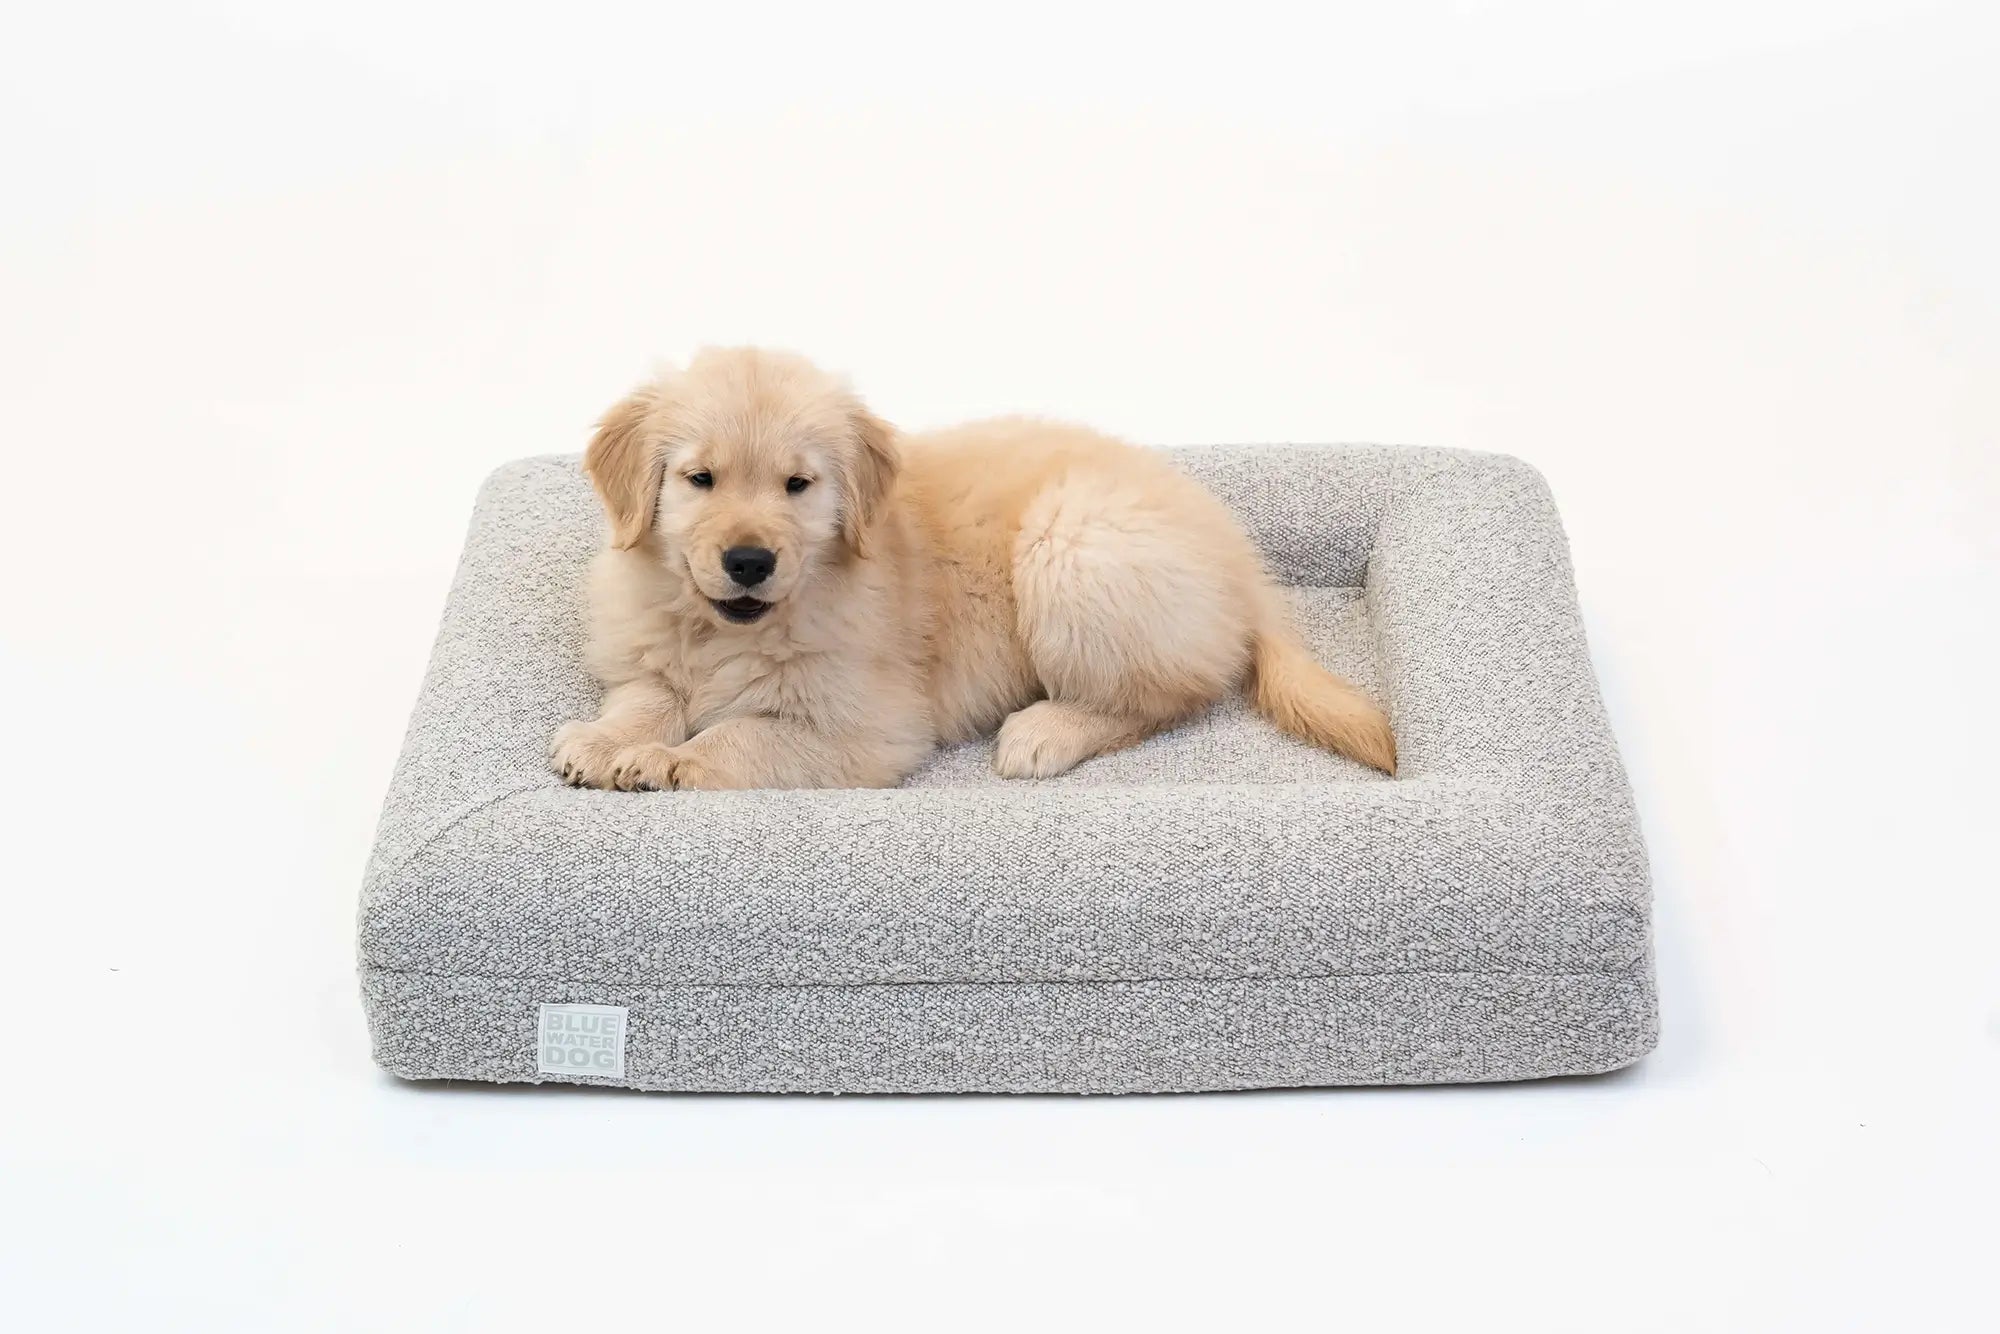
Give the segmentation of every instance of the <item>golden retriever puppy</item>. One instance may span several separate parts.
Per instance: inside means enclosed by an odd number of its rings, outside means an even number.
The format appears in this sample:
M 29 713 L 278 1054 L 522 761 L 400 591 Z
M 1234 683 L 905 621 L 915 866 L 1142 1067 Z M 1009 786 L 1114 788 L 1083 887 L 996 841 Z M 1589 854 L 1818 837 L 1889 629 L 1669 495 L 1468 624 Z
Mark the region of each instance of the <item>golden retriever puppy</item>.
M 1277 727 L 1389 772 L 1395 744 L 1386 717 L 1353 686 L 1320 668 L 1298 641 L 1252 545 L 1223 505 L 1157 455 L 1077 427 L 1013 418 L 900 436 L 837 380 L 796 355 L 736 348 L 704 351 L 685 369 L 643 386 L 605 414 L 584 461 L 609 517 L 609 543 L 590 569 L 587 663 L 606 688 L 600 717 L 563 726 L 552 741 L 552 768 L 573 784 L 622 790 L 895 786 L 938 744 L 998 732 L 992 763 L 1005 777 L 1044 777 L 1154 735 L 1240 687 Z

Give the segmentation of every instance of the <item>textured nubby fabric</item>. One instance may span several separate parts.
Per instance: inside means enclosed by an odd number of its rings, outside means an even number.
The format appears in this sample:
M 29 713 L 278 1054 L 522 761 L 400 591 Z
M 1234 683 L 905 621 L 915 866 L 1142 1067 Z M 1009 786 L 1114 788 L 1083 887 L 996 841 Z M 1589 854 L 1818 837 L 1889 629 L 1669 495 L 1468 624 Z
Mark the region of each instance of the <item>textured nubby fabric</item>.
M 1646 857 L 1586 651 L 1564 538 L 1545 483 L 1529 466 L 1502 456 L 1387 448 L 1222 447 L 1171 453 L 1240 515 L 1290 595 L 1297 627 L 1322 661 L 1372 691 L 1391 710 L 1402 766 L 1394 780 L 1285 736 L 1233 699 L 1186 727 L 1040 783 L 998 779 L 983 742 L 942 750 L 899 790 L 625 794 L 568 789 L 545 768 L 547 738 L 565 719 L 594 716 L 599 691 L 582 666 L 581 574 L 602 536 L 596 503 L 574 457 L 530 459 L 503 468 L 486 483 L 383 816 L 360 903 L 360 972 L 377 1061 L 402 1077 L 538 1081 L 538 1007 L 570 1001 L 629 1008 L 624 1079 L 571 1079 L 655 1089 L 853 1091 L 1163 1091 L 1323 1084 L 1503 1080 L 1610 1070 L 1649 1051 L 1656 1033 Z

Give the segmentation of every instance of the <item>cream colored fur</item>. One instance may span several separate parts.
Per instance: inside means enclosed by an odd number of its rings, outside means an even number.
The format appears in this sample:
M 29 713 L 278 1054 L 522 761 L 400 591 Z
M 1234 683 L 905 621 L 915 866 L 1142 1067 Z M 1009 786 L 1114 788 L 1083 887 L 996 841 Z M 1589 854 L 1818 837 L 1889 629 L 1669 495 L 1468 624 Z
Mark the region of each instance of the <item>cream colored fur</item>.
M 843 384 L 790 353 L 708 350 L 617 404 L 602 421 L 584 463 L 610 515 L 610 543 L 590 570 L 588 664 L 607 689 L 599 719 L 565 725 L 552 742 L 552 766 L 573 784 L 620 789 L 891 786 L 939 744 L 997 732 L 993 766 L 1007 777 L 1047 777 L 1168 728 L 1241 686 L 1278 727 L 1389 772 L 1396 758 L 1387 718 L 1354 687 L 1319 667 L 1297 640 L 1252 545 L 1223 505 L 1157 456 L 1079 427 L 1014 418 L 902 436 L 873 416 Z M 775 552 L 776 571 L 753 591 L 770 609 L 749 625 L 731 622 L 714 604 L 746 593 L 722 568 L 722 552 L 746 544 Z

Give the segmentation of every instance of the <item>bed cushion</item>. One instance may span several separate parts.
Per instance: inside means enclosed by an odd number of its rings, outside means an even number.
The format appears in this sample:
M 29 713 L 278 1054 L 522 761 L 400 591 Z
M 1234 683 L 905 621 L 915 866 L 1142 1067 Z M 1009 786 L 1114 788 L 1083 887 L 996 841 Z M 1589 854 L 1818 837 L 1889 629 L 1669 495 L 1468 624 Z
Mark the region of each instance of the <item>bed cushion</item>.
M 1192 724 L 1054 779 L 1019 783 L 991 773 L 988 741 L 943 749 L 899 790 L 632 794 L 570 789 L 546 770 L 546 741 L 563 720 L 594 716 L 598 690 L 581 663 L 581 575 L 602 537 L 597 505 L 573 456 L 521 460 L 486 482 L 387 802 L 360 902 L 360 976 L 377 1062 L 403 1077 L 585 1082 L 685 1090 L 916 1091 L 1130 1091 L 1517 1079 L 1610 1070 L 1649 1051 L 1656 1033 L 1646 862 L 1625 779 L 1588 661 L 1562 531 L 1542 478 L 1513 458 L 1438 450 L 1286 447 L 1176 449 L 1170 456 L 1237 511 L 1288 593 L 1299 630 L 1321 659 L 1387 704 L 1400 742 L 1395 779 L 1282 735 L 1233 698 Z

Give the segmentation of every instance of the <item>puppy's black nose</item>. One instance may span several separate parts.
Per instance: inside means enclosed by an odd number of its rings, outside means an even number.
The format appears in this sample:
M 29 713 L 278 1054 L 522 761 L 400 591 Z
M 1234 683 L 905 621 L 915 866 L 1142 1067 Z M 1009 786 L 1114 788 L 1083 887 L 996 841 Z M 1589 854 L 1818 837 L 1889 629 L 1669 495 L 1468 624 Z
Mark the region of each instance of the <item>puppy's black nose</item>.
M 721 562 L 726 574 L 733 580 L 744 587 L 752 587 L 765 581 L 774 570 L 777 560 L 775 553 L 768 548 L 745 546 L 730 547 L 722 553 Z

